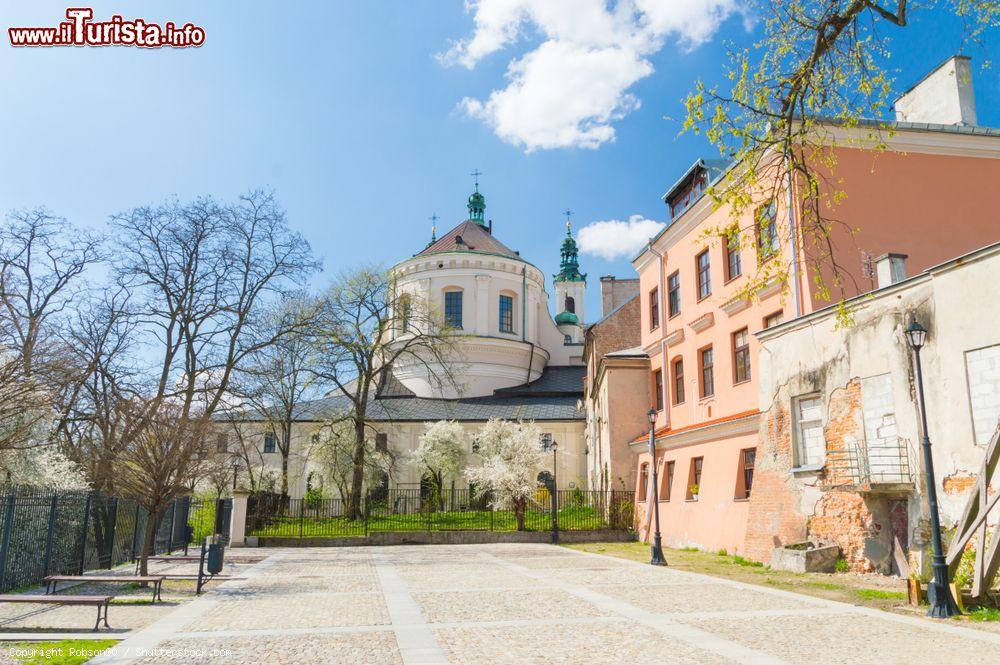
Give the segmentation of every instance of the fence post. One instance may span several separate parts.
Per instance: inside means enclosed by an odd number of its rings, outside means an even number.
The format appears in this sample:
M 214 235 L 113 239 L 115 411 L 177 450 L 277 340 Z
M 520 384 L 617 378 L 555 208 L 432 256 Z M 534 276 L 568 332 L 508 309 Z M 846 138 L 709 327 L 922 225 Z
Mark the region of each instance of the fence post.
M 487 505 L 489 509 L 489 516 L 490 532 L 494 531 L 494 508 L 492 502 L 488 502 Z
M 44 563 L 44 576 L 48 576 L 50 572 L 53 535 L 57 511 L 58 493 L 53 493 L 51 503 L 48 527 L 46 539 L 46 545 Z
M 90 510 L 91 508 L 93 492 L 88 492 L 85 503 L 84 518 L 82 528 L 82 540 L 80 557 L 78 569 L 78 574 L 82 575 L 84 571 L 85 565 L 87 534 L 89 526 Z
M 299 533 L 300 545 L 303 534 L 304 514 L 305 500 L 303 499 L 299 499 L 300 503 L 299 528 Z
M 113 501 L 110 524 L 110 536 L 106 535 L 106 541 L 108 544 L 107 561 L 108 559 L 107 569 L 112 569 L 114 565 L 115 536 L 117 525 L 117 517 L 119 500 L 116 496 Z
M 6 506 L 3 524 L 2 539 L 0 539 L 0 590 L 6 590 L 6 575 L 7 563 L 14 511 L 15 507 L 15 494 L 12 493 L 7 496 Z
M 233 492 L 232 509 L 231 509 L 229 529 L 229 543 L 231 547 L 241 547 L 246 545 L 246 536 L 249 518 L 249 508 L 248 504 L 251 498 L 248 492 L 238 490 Z M 256 524 L 251 524 L 250 527 L 256 527 Z
M 364 500 L 365 501 L 364 510 L 364 518 L 365 536 L 367 537 L 369 534 L 369 525 L 371 505 L 370 499 L 370 495 L 371 491 L 369 489 L 366 493 Z
M 136 502 L 133 524 L 133 531 L 131 549 L 131 556 L 133 564 L 137 560 L 136 552 L 137 550 L 136 539 L 139 529 L 139 517 L 141 508 L 138 502 Z

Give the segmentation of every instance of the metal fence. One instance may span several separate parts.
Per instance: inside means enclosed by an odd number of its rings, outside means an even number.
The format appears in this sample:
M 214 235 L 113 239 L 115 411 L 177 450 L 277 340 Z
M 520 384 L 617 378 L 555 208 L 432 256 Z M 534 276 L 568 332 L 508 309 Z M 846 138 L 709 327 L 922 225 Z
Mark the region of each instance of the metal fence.
M 20 487 L 0 487 L 0 593 L 40 583 L 45 576 L 55 574 L 80 574 L 86 570 L 107 569 L 136 559 L 140 551 L 150 515 L 133 500 L 105 496 L 94 492 L 56 492 Z M 213 526 L 219 525 L 218 517 L 224 518 L 225 532 L 228 536 L 228 517 L 232 502 L 226 499 L 230 508 L 218 508 L 215 500 L 184 498 L 175 501 L 157 516 L 153 550 L 157 554 L 184 548 L 187 544 L 188 525 L 192 525 L 194 538 L 205 534 L 201 525 L 211 518 Z
M 348 503 L 341 498 L 294 499 L 271 493 L 259 493 L 250 497 L 248 504 L 247 534 L 252 536 L 292 538 L 362 536 L 381 531 L 439 531 L 462 530 L 499 531 L 548 531 L 554 528 L 552 495 L 545 489 L 539 489 L 520 511 L 495 509 L 495 500 L 489 493 L 466 489 L 446 490 L 438 494 L 419 489 L 394 489 L 367 493 L 362 499 L 356 515 L 350 515 Z M 632 529 L 632 493 L 624 491 L 605 492 L 566 489 L 556 491 L 556 521 L 560 530 Z

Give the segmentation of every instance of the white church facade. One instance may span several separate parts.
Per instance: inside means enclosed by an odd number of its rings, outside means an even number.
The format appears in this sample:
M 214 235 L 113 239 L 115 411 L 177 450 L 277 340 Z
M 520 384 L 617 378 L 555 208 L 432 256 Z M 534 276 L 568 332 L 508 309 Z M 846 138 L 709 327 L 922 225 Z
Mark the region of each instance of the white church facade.
M 586 487 L 588 466 L 582 407 L 585 370 L 583 358 L 583 323 L 586 276 L 578 270 L 577 248 L 568 223 L 561 253 L 560 272 L 553 277 L 557 316 L 552 316 L 544 273 L 493 235 L 492 222 L 485 219 L 485 197 L 477 190 L 468 198 L 468 217 L 438 239 L 432 231 L 432 240 L 424 249 L 391 267 L 396 289 L 432 307 L 456 333 L 454 356 L 460 368 L 454 381 L 444 382 L 435 379 L 440 373 L 421 364 L 397 365 L 386 375 L 369 407 L 369 425 L 377 434 L 377 444 L 388 447 L 396 461 L 387 481 L 389 487 L 413 488 L 420 485 L 421 472 L 406 461 L 429 422 L 445 419 L 459 421 L 471 436 L 491 418 L 536 422 L 545 439 L 557 441 L 556 470 L 560 488 Z M 301 405 L 296 416 L 289 466 L 289 494 L 294 498 L 304 497 L 307 487 L 323 486 L 323 471 L 309 453 L 313 435 L 345 405 L 342 399 L 334 396 Z M 280 470 L 280 453 L 263 453 L 266 466 Z M 463 489 L 469 485 L 464 478 L 456 478 L 454 488 Z M 391 334 L 407 335 L 402 325 Z M 470 463 L 476 464 L 470 445 Z

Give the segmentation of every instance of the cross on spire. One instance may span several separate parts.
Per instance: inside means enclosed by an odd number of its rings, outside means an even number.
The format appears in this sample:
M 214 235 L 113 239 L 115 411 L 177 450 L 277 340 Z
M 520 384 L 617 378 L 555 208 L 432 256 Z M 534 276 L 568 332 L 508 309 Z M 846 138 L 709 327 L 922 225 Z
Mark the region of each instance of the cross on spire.
M 469 175 L 472 175 L 475 179 L 475 187 L 477 193 L 478 191 L 479 180 L 479 176 L 483 175 L 484 174 L 477 169 L 479 168 L 477 168 Z
M 436 221 L 440 218 L 434 212 L 429 218 L 430 221 L 432 221 L 432 236 L 431 243 L 436 242 Z
M 563 213 L 566 218 L 566 224 L 567 234 L 570 234 L 571 218 L 572 214 L 573 216 L 573 211 L 567 208 Z

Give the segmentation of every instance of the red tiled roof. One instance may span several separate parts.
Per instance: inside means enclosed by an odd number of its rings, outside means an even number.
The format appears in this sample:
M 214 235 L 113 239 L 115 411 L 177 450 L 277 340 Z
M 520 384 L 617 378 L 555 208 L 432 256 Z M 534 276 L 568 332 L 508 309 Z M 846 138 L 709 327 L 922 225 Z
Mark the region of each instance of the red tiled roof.
M 435 242 L 416 255 L 421 255 L 457 251 L 467 251 L 501 255 L 513 258 L 520 258 L 517 252 L 513 251 L 493 236 L 488 230 L 472 220 L 467 220 L 454 228 Z M 461 237 L 461 245 L 457 242 Z
M 701 422 L 680 428 L 672 429 L 668 426 L 655 431 L 654 435 L 658 439 L 664 436 L 678 434 L 683 432 L 707 427 L 748 417 L 760 413 L 759 408 L 741 412 L 727 416 Z M 648 439 L 648 434 L 635 437 L 631 443 L 639 443 Z

